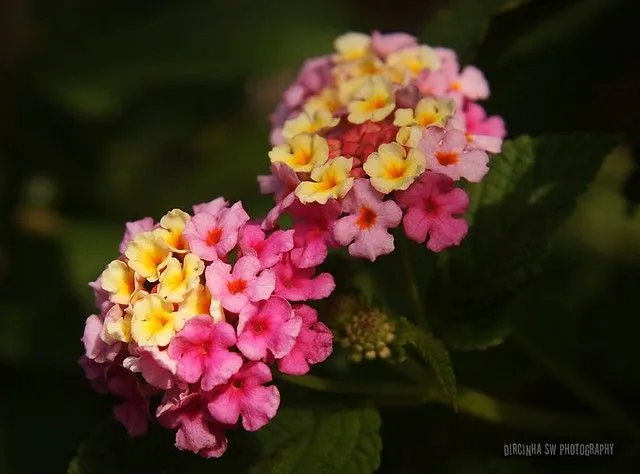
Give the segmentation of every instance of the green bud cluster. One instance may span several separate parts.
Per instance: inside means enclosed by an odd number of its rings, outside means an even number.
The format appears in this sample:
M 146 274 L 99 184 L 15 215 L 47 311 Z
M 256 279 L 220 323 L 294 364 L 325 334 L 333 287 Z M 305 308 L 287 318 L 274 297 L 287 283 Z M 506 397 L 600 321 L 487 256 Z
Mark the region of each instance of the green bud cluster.
M 396 325 L 390 319 L 388 315 L 378 308 L 360 309 L 348 318 L 342 318 L 336 336 L 343 348 L 350 349 L 350 359 L 354 362 L 359 362 L 364 359 L 371 360 L 377 358 L 386 359 L 391 356 L 391 350 L 388 345 L 396 339 L 395 333 Z

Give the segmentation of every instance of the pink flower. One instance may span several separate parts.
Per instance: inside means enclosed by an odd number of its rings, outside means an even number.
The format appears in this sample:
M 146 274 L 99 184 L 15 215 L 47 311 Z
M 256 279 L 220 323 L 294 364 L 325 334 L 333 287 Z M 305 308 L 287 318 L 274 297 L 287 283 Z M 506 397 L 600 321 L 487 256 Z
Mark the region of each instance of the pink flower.
M 405 48 L 418 46 L 416 38 L 405 33 L 398 33 L 382 34 L 377 31 L 373 31 L 371 38 L 371 45 L 375 53 L 384 59 L 391 53 Z
M 426 69 L 420 73 L 415 81 L 415 83 L 421 93 L 425 95 L 433 95 L 442 96 L 446 94 L 449 88 L 449 80 L 443 71 L 435 71 Z
M 313 203 L 304 205 L 296 201 L 289 209 L 294 218 L 295 225 L 294 230 L 294 248 L 291 252 L 291 260 L 298 268 L 310 268 L 320 264 L 327 258 L 327 248 L 334 245 L 332 230 L 332 226 L 341 213 L 340 205 L 334 200 L 330 200 L 324 205 Z
M 294 309 L 294 313 L 302 319 L 302 327 L 294 345 L 290 352 L 283 358 L 278 361 L 278 367 L 281 372 L 296 375 L 302 375 L 307 373 L 310 369 L 310 364 L 314 364 L 322 362 L 328 358 L 332 351 L 333 336 L 331 331 L 322 323 L 317 321 L 317 312 L 312 308 L 306 305 L 297 305 Z
M 150 346 L 148 347 L 135 347 L 130 349 L 131 355 L 123 360 L 122 366 L 134 373 L 141 373 L 144 380 L 155 387 L 166 390 L 174 386 L 177 366 L 176 362 L 170 358 L 166 350 L 161 350 L 156 346 Z
M 386 229 L 397 227 L 400 223 L 402 218 L 402 212 L 398 205 L 392 200 L 382 201 L 382 194 L 374 190 L 367 179 L 357 179 L 352 189 L 343 201 L 343 210 L 350 214 L 338 220 L 333 228 L 335 240 L 342 245 L 349 245 L 349 253 L 353 256 L 367 258 L 373 262 L 378 256 L 390 253 L 394 250 L 394 238 Z
M 300 181 L 296 173 L 288 165 L 281 163 L 275 163 L 271 165 L 272 175 L 258 177 L 261 193 L 266 194 L 274 193 L 277 204 L 268 213 L 262 225 L 263 229 L 271 229 L 284 211 L 295 202 L 296 197 L 294 192 Z
M 202 377 L 201 384 L 202 390 L 209 391 L 219 384 L 227 382 L 231 376 L 237 372 L 244 362 L 239 354 L 230 352 L 228 348 L 234 345 L 236 341 L 235 329 L 229 323 L 222 321 L 216 323 L 209 315 L 203 315 L 189 320 L 184 327 L 172 340 L 168 348 L 169 356 L 178 362 L 177 367 L 177 375 L 187 383 L 197 383 Z
M 302 269 L 297 267 L 292 263 L 290 255 L 284 254 L 281 261 L 273 267 L 276 277 L 276 281 L 274 294 L 291 301 L 299 301 L 321 299 L 327 297 L 335 288 L 335 283 L 333 277 L 328 273 L 322 273 L 314 278 L 315 268 L 306 268 Z
M 86 357 L 98 363 L 112 362 L 119 352 L 122 345 L 118 342 L 110 343 L 105 342 L 101 337 L 104 324 L 102 318 L 96 315 L 90 315 L 85 322 L 85 327 L 82 341 L 85 348 L 85 353 Z
M 464 110 L 467 130 L 471 135 L 479 135 L 495 137 L 502 139 L 506 136 L 506 132 L 504 122 L 499 116 L 495 116 L 487 117 L 485 111 L 482 106 L 472 102 L 468 102 Z
M 151 231 L 154 227 L 154 221 L 151 217 L 147 217 L 136 221 L 128 222 L 125 225 L 126 230 L 119 246 L 119 252 L 123 255 L 128 244 L 139 234 L 147 231 Z
M 427 161 L 427 168 L 456 180 L 462 177 L 471 182 L 479 182 L 488 171 L 488 155 L 480 150 L 465 150 L 467 139 L 464 133 L 456 129 L 451 129 L 447 131 L 437 127 L 430 127 L 425 130 L 422 138 L 419 143 L 418 147 L 425 156 Z
M 301 319 L 295 316 L 290 304 L 282 298 L 273 295 L 271 298 L 256 305 L 248 305 L 239 313 L 238 330 L 238 339 L 237 346 L 245 357 L 251 360 L 257 360 L 265 358 L 272 353 L 275 358 L 282 358 L 290 351 L 294 344 L 301 327 Z
M 451 86 L 453 91 L 457 92 L 465 98 L 472 100 L 479 100 L 488 98 L 489 94 L 489 86 L 482 72 L 474 66 L 467 66 L 462 71 L 457 80 Z
M 77 361 L 83 370 L 85 376 L 89 382 L 93 390 L 101 394 L 107 394 L 108 392 L 107 384 L 105 376 L 106 372 L 111 364 L 110 362 L 106 363 L 98 363 L 91 359 L 85 356 L 83 356 Z
M 213 215 L 217 215 L 220 211 L 224 209 L 228 206 L 228 202 L 224 198 L 220 197 L 205 203 L 201 203 L 193 206 L 193 210 L 194 214 L 203 213 L 207 213 Z
M 260 261 L 255 256 L 241 256 L 233 266 L 218 260 L 212 262 L 206 270 L 206 284 L 212 296 L 220 302 L 224 309 L 238 314 L 248 302 L 255 302 L 267 299 L 274 292 L 275 278 L 272 270 L 264 270 L 258 275 L 261 269 Z
M 267 239 L 259 225 L 246 225 L 240 230 L 239 245 L 243 255 L 250 255 L 258 258 L 263 269 L 271 267 L 279 261 L 282 253 L 290 251 L 293 247 L 293 230 L 284 231 L 280 230 L 272 232 Z
M 125 428 L 129 436 L 134 437 L 143 435 L 147 432 L 149 417 L 149 400 L 142 392 L 138 382 L 134 374 L 121 368 L 108 373 L 107 382 L 109 392 L 125 400 L 123 403 L 114 407 L 114 416 Z
M 88 283 L 94 292 L 94 299 L 96 307 L 100 309 L 102 316 L 107 315 L 106 314 L 113 304 L 110 300 L 110 293 L 103 289 L 101 282 L 101 277 L 98 277 L 95 281 Z
M 226 256 L 235 246 L 237 242 L 239 228 L 249 220 L 249 216 L 243 209 L 241 202 L 237 202 L 230 208 L 220 210 L 216 215 L 205 212 L 195 214 L 186 224 L 183 234 L 192 252 L 204 260 L 213 261 Z M 209 208 L 214 207 L 210 204 Z
M 272 375 L 268 366 L 262 362 L 250 362 L 245 365 L 232 377 L 228 383 L 215 389 L 207 405 L 209 412 L 214 419 L 225 424 L 235 424 L 241 415 L 243 427 L 249 431 L 255 431 L 262 427 L 275 416 L 280 402 L 280 395 L 276 386 L 263 386 L 272 380 Z
M 212 419 L 207 410 L 206 405 L 200 394 L 186 391 L 176 387 L 176 389 L 166 392 L 156 412 L 156 417 L 161 425 L 168 428 L 177 429 L 175 440 L 175 445 L 178 449 L 192 452 L 207 458 L 217 458 L 223 455 L 227 448 L 228 441 L 221 424 Z
M 469 200 L 468 196 L 462 189 L 454 187 L 454 182 L 445 175 L 427 171 L 408 190 L 395 193 L 397 201 L 402 208 L 408 208 L 403 221 L 405 233 L 411 239 L 419 243 L 424 242 L 429 237 L 426 247 L 435 252 L 439 252 L 445 248 L 454 245 L 459 245 L 467 233 L 468 225 L 464 219 L 452 217 L 453 215 L 462 214 L 467 210 Z
M 296 80 L 283 94 L 283 100 L 289 109 L 295 109 L 301 106 L 304 101 L 309 97 L 320 92 L 331 83 L 333 79 L 331 70 L 332 64 L 331 56 L 322 56 L 309 59 L 304 62 Z

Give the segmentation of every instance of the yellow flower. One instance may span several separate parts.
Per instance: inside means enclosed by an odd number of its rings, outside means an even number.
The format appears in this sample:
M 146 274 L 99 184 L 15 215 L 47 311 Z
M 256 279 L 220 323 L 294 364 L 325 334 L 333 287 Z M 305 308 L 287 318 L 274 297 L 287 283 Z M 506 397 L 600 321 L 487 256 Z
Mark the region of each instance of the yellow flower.
M 285 144 L 275 146 L 268 154 L 272 163 L 279 162 L 283 162 L 297 172 L 309 172 L 316 167 L 323 165 L 328 160 L 329 152 L 328 142 L 323 138 L 317 135 L 312 135 L 307 133 L 303 133 L 295 136 Z
M 339 118 L 334 118 L 331 112 L 322 109 L 312 112 L 304 111 L 294 118 L 285 122 L 283 126 L 282 135 L 285 139 L 291 139 L 295 136 L 301 133 L 313 133 L 326 128 L 331 128 L 337 125 L 339 121 Z
M 338 54 L 336 59 L 348 61 L 361 58 L 367 54 L 371 41 L 370 37 L 367 35 L 359 33 L 350 32 L 340 36 L 334 42 L 334 47 Z
M 396 142 L 406 147 L 411 148 L 417 147 L 423 134 L 423 129 L 418 126 L 407 126 L 399 128 L 399 129 L 396 135 Z
M 361 100 L 353 100 L 348 105 L 348 120 L 353 123 L 360 124 L 369 120 L 374 121 L 380 121 L 387 117 L 395 108 L 395 102 L 390 82 L 385 78 L 381 76 L 370 76 L 356 93 L 355 98 Z
M 131 324 L 131 336 L 136 343 L 141 346 L 164 346 L 168 345 L 174 334 L 182 328 L 184 324 L 184 318 L 173 310 L 173 305 L 165 300 L 157 294 L 151 294 L 136 302 L 133 306 L 133 314 Z
M 418 125 L 422 127 L 427 127 L 433 125 L 444 127 L 446 123 L 453 115 L 455 108 L 454 102 L 449 99 L 437 99 L 433 97 L 425 97 L 419 101 L 415 109 L 415 114 L 413 109 L 397 109 L 395 115 L 394 125 L 399 126 L 403 126 Z
M 220 302 L 217 300 L 212 298 L 208 289 L 204 286 L 200 284 L 189 293 L 182 304 L 180 306 L 178 312 L 187 320 L 199 315 L 207 314 L 211 315 L 214 321 L 218 321 L 225 320 L 225 314 Z
M 332 114 L 338 110 L 342 106 L 337 91 L 332 88 L 326 88 L 320 93 L 308 98 L 304 106 L 304 110 L 309 114 L 313 115 L 317 111 L 323 110 L 331 113 Z
M 405 190 L 412 184 L 415 179 L 425 171 L 426 167 L 426 158 L 416 149 L 411 149 L 407 155 L 405 149 L 396 142 L 380 145 L 377 152 L 371 153 L 363 166 L 364 171 L 371 177 L 371 183 L 374 188 L 380 192 L 386 194 L 396 190 Z
M 344 197 L 352 187 L 354 179 L 349 176 L 353 163 L 353 159 L 339 156 L 320 167 L 314 169 L 311 173 L 311 179 L 316 182 L 308 181 L 302 182 L 297 186 L 295 193 L 299 200 L 304 203 L 317 202 L 324 205 L 331 198 L 338 199 Z
M 153 231 L 140 233 L 127 247 L 125 251 L 125 255 L 128 259 L 128 264 L 137 274 L 151 282 L 158 281 L 160 270 L 165 267 L 171 255 L 171 252 L 164 241 L 157 236 Z
M 123 312 L 120 306 L 115 305 L 109 312 L 105 321 L 104 332 L 105 330 L 107 336 L 113 340 L 127 343 L 131 342 L 131 321 L 132 317 L 131 312 L 126 310 Z M 140 293 L 139 291 L 136 295 Z
M 188 246 L 182 234 L 183 231 L 186 224 L 190 219 L 190 215 L 179 209 L 174 209 L 165 214 L 160 221 L 161 228 L 155 230 L 156 235 L 162 239 L 170 250 L 180 253 L 186 253 L 188 250 Z
M 440 69 L 440 60 L 436 52 L 431 48 L 425 45 L 417 47 L 404 49 L 390 54 L 387 58 L 387 64 L 393 68 L 402 72 L 409 72 L 412 76 L 416 76 L 424 69 L 436 70 Z
M 118 260 L 113 260 L 103 272 L 101 276 L 101 285 L 104 290 L 110 293 L 109 298 L 111 302 L 125 305 L 128 304 L 132 296 L 138 288 L 140 283 L 133 270 L 129 268 L 125 262 Z
M 166 267 L 160 275 L 158 290 L 158 294 L 170 302 L 175 303 L 179 303 L 183 301 L 186 294 L 198 286 L 202 274 L 204 270 L 204 263 L 198 256 L 192 253 L 185 254 L 183 265 L 176 257 L 170 258 Z
M 361 77 L 345 78 L 337 78 L 336 82 L 338 89 L 338 98 L 342 104 L 348 104 L 354 97 L 359 90 L 360 90 L 367 80 L 367 76 L 359 76 Z

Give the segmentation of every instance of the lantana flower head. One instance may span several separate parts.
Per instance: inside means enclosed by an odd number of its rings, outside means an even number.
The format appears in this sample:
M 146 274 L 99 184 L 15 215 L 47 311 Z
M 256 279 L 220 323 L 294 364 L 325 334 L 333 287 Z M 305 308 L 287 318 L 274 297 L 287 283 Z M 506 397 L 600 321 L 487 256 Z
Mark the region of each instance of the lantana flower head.
M 221 198 L 194 206 L 193 215 L 174 208 L 157 223 L 150 218 L 128 223 L 120 248 L 120 257 L 106 265 L 100 277 L 90 284 L 95 293 L 97 312 L 87 318 L 82 341 L 86 351 L 80 362 L 93 387 L 101 393 L 110 393 L 124 401 L 113 409 L 115 416 L 132 436 L 145 434 L 149 421 L 156 419 L 162 426 L 176 430 L 175 446 L 208 457 L 220 457 L 228 447 L 226 432 L 239 424 L 247 430 L 258 430 L 276 415 L 280 402 L 280 393 L 273 381 L 273 369 L 298 376 L 308 372 L 311 365 L 325 361 L 332 351 L 332 334 L 306 302 L 327 297 L 336 286 L 329 273 L 317 273 L 316 268 L 326 258 L 326 251 L 312 256 L 307 244 L 317 247 L 326 244 L 324 235 L 317 233 L 317 241 L 296 239 L 295 231 L 264 229 L 260 222 L 252 224 L 240 201 L 231 205 Z M 308 226 L 306 235 L 314 234 L 314 226 Z
M 451 181 L 458 197 L 464 192 L 459 185 L 462 181 L 479 182 L 490 169 L 491 154 L 499 153 L 506 133 L 502 119 L 496 116 L 488 117 L 477 101 L 487 99 L 490 92 L 488 83 L 482 71 L 472 65 L 460 66 L 455 51 L 421 44 L 413 36 L 403 33 L 384 34 L 375 31 L 370 35 L 352 32 L 341 36 L 334 41 L 334 52 L 305 62 L 294 84 L 286 90 L 276 112 L 271 116 L 273 149 L 269 153 L 272 175 L 259 177 L 262 192 L 274 195 L 276 203 L 263 225 L 266 230 L 276 225 L 280 215 L 287 214 L 293 219 L 294 237 L 308 234 L 309 215 L 318 215 L 318 207 L 339 210 L 310 243 L 321 255 L 328 247 L 347 246 L 351 255 L 372 260 L 395 250 L 394 237 L 387 231 L 400 225 L 415 206 L 406 206 L 406 196 L 415 196 L 428 190 L 424 183 L 441 179 L 434 175 L 441 175 Z M 353 223 L 358 220 L 353 200 L 367 188 L 376 194 L 376 213 L 384 208 L 389 218 L 361 233 Z M 423 239 L 416 239 L 415 233 L 407 237 L 424 242 L 433 252 L 461 242 L 461 231 L 447 239 L 435 230 Z M 295 253 L 293 263 L 305 265 Z M 423 201 L 430 201 L 432 195 L 422 195 Z

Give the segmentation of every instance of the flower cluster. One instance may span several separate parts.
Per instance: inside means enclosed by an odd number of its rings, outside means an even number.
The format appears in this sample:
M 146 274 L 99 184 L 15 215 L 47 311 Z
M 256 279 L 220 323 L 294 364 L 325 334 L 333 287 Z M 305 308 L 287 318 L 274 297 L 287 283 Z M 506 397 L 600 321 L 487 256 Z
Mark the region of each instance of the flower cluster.
M 460 243 L 467 233 L 467 222 L 458 217 L 468 208 L 468 195 L 455 185 L 460 179 L 478 183 L 488 171 L 489 153 L 500 152 L 505 130 L 501 117 L 489 117 L 476 101 L 489 97 L 489 87 L 481 71 L 470 65 L 461 70 L 453 50 L 420 45 L 412 36 L 400 33 L 383 35 L 375 31 L 371 36 L 350 32 L 335 40 L 335 53 L 306 61 L 295 82 L 284 93 L 283 100 L 272 117 L 271 175 L 259 177 L 262 192 L 275 194 L 276 204 L 263 223 L 268 230 L 284 212 L 292 216 L 296 230 L 321 222 L 315 237 L 317 247 L 347 246 L 351 255 L 373 260 L 394 250 L 394 240 L 389 230 L 402 224 L 406 235 L 435 252 Z
M 162 426 L 176 430 L 176 447 L 208 457 L 220 457 L 228 447 L 225 431 L 234 428 L 240 420 L 244 429 L 251 431 L 259 429 L 275 416 L 280 402 L 279 388 L 271 384 L 273 366 L 283 373 L 298 375 L 308 372 L 311 364 L 324 361 L 332 352 L 332 333 L 318 319 L 316 311 L 303 302 L 327 297 L 335 287 L 333 278 L 327 273 L 316 274 L 315 266 L 324 259 L 313 252 L 313 243 L 301 242 L 293 230 L 263 231 L 259 222 L 252 223 L 240 202 L 231 205 L 220 198 L 194 207 L 192 216 L 178 209 L 170 210 L 157 224 L 150 218 L 128 223 L 120 248 L 120 257 L 110 263 L 92 286 L 99 312 L 87 318 L 83 338 L 85 354 L 80 361 L 95 390 L 120 397 L 124 401 L 114 409 L 115 416 L 132 436 L 143 434 L 153 414 Z

